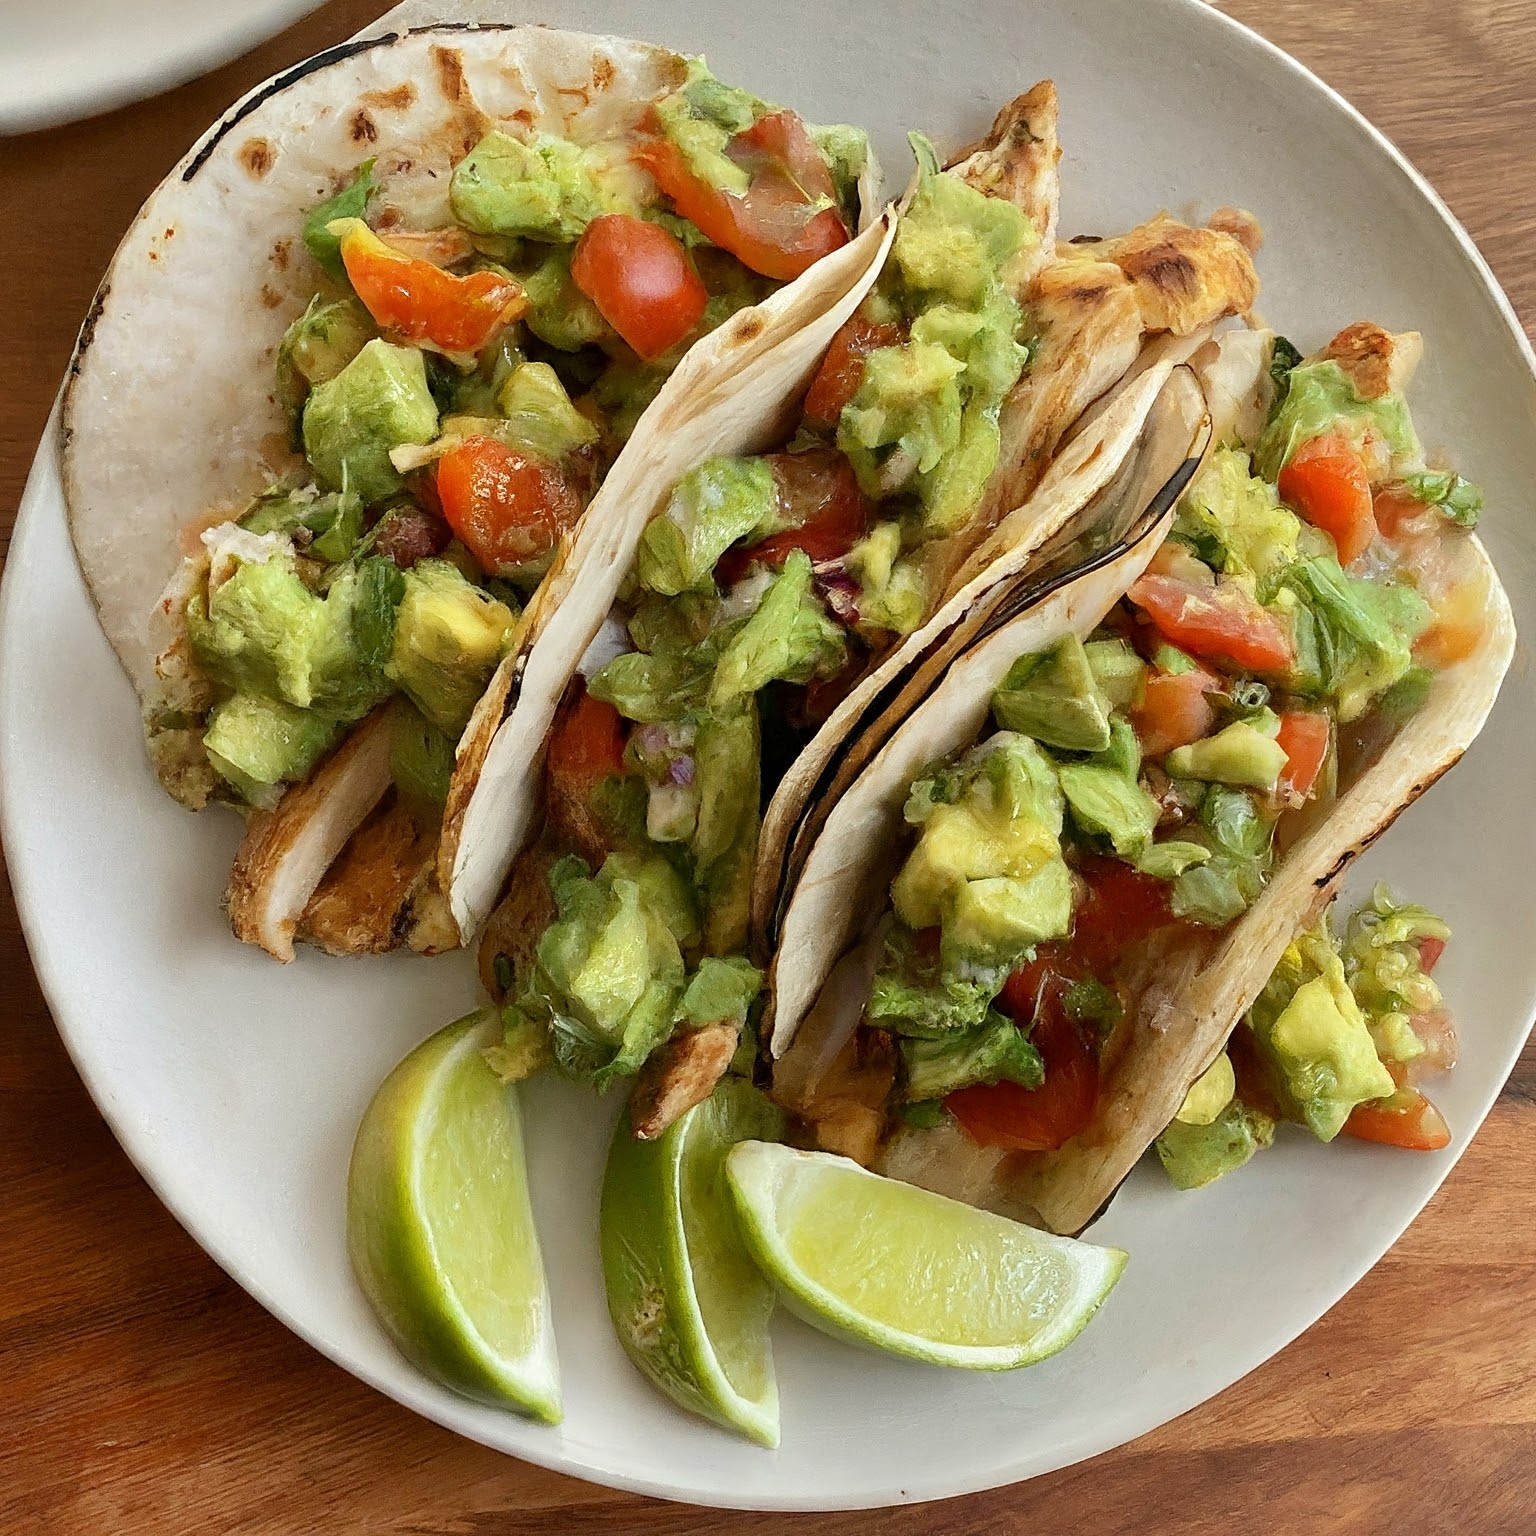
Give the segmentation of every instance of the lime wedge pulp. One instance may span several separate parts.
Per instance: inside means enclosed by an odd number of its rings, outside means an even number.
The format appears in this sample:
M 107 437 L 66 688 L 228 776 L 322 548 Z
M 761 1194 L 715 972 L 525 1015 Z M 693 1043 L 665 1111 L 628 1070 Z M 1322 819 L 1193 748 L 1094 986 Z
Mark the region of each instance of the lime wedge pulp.
M 514 1090 L 502 1084 L 480 1053 L 500 1036 L 490 1009 L 439 1030 L 398 1064 L 375 1094 L 358 1130 L 349 1171 L 347 1218 L 349 1254 L 359 1282 L 389 1333 L 412 1361 L 464 1395 L 499 1405 L 510 1405 L 552 1424 L 561 1420 L 559 1381 L 547 1287 L 528 1194 L 520 1116 Z
M 844 1157 L 745 1140 L 731 1149 L 725 1163 L 746 1244 L 792 1310 L 824 1332 L 885 1351 L 938 1364 L 976 1369 L 1007 1370 L 1035 1363 L 1067 1345 L 1086 1324 L 1117 1281 L 1127 1259 L 1124 1252 L 1046 1233 L 871 1172 Z
M 681 1406 L 772 1448 L 779 1440 L 778 1400 L 768 1330 L 775 1295 L 742 1246 L 725 1180 L 724 1156 L 737 1139 L 778 1135 L 783 1121 L 778 1111 L 747 1082 L 729 1078 L 654 1141 L 642 1142 L 632 1137 L 627 1113 L 620 1119 L 607 1161 L 601 1203 L 601 1252 L 609 1309 L 619 1340 L 639 1369 Z

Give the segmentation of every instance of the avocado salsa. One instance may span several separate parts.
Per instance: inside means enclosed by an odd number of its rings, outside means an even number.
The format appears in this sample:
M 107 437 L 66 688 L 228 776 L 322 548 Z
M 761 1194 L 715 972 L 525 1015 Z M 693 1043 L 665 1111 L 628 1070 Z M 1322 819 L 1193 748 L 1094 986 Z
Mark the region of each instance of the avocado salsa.
M 941 172 L 927 141 L 915 139 L 922 175 L 878 286 L 833 342 L 808 393 L 796 434 L 776 453 L 707 459 L 682 478 L 642 535 L 621 599 L 622 651 L 572 686 L 551 737 L 545 780 L 547 834 L 522 865 L 549 884 L 553 903 L 531 948 L 516 931 L 528 925 L 520 871 L 502 920 L 491 919 L 481 969 L 499 1000 L 509 998 L 507 1063 L 553 1058 L 568 1073 L 602 1083 L 635 1072 L 676 1032 L 725 1023 L 742 1037 L 762 977 L 744 958 L 761 808 L 792 732 L 818 719 L 872 650 L 916 626 L 925 612 L 920 545 L 953 530 L 974 507 L 998 459 L 997 409 L 1025 363 L 1021 309 L 1003 279 L 1010 260 L 1035 238 L 1023 212 Z M 626 986 L 608 988 L 619 951 L 636 958 Z
M 893 883 L 861 1026 L 813 1089 L 786 1102 L 822 1146 L 870 1163 L 893 1128 L 955 1120 L 974 1143 L 1014 1153 L 1054 1151 L 1089 1125 L 1104 1076 L 1125 1049 L 1143 995 L 1168 976 L 1192 975 L 1262 892 L 1287 846 L 1355 782 L 1424 699 L 1434 675 L 1474 649 L 1483 592 L 1459 557 L 1482 498 L 1455 474 L 1426 470 L 1405 404 L 1394 389 L 1373 393 L 1328 353 L 1306 363 L 1277 340 L 1270 416 L 1256 442 L 1218 447 L 1181 499 L 1169 538 L 1096 632 L 1017 658 L 991 697 L 991 736 L 913 782 L 903 814 L 913 836 Z M 1454 1062 L 1454 1032 L 1431 974 L 1449 931 L 1439 919 L 1381 889 L 1337 934 L 1325 918 L 1295 939 L 1267 986 L 1157 1143 L 1162 1161 L 1181 1188 L 1206 1184 L 1270 1143 L 1277 1120 L 1295 1121 L 1326 1142 L 1340 1133 L 1410 1147 L 1444 1146 L 1449 1132 L 1416 1081 Z
M 590 144 L 493 128 L 455 165 L 446 201 L 453 221 L 435 229 L 407 228 L 369 160 L 302 223 L 318 291 L 277 348 L 275 397 L 287 414 L 303 464 L 234 517 L 204 530 L 165 608 L 176 636 L 158 662 L 174 696 L 149 722 L 151 748 L 167 787 L 194 809 L 213 797 L 268 808 L 364 718 L 389 701 L 396 741 L 394 784 L 430 820 L 443 803 L 456 740 L 514 632 L 521 609 L 649 402 L 692 342 L 848 240 L 858 217 L 856 182 L 869 153 L 863 134 L 852 127 L 810 128 L 793 113 L 723 84 L 695 59 L 679 89 L 655 102 L 635 131 Z

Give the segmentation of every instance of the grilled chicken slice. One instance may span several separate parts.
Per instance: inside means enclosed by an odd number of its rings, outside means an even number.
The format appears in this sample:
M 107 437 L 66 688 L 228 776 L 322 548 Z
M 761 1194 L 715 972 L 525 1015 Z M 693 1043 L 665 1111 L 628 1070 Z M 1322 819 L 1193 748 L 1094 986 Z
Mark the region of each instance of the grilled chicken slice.
M 1027 253 L 1017 279 L 1021 286 L 1050 258 L 1056 243 L 1059 211 L 1061 151 L 1058 134 L 1059 108 L 1055 84 L 1045 79 L 1001 109 L 984 139 L 960 152 L 946 168 L 983 194 L 1012 202 L 1028 216 L 1040 241 Z
M 398 946 L 413 896 L 429 876 L 435 860 L 436 828 L 422 826 L 409 807 L 397 797 L 388 795 L 355 833 L 319 883 L 304 912 L 299 929 L 300 937 L 335 955 L 383 953 Z
M 650 1140 L 659 1136 L 685 1113 L 708 1098 L 729 1067 L 740 1040 L 740 1027 L 730 1020 L 679 1031 L 646 1061 L 638 1076 L 630 1104 L 631 1128 L 637 1139 Z
M 387 705 L 366 718 L 304 783 L 289 788 L 272 810 L 252 813 L 231 872 L 226 901 L 231 928 L 241 941 L 257 944 L 285 963 L 294 959 L 294 936 L 303 913 L 327 870 L 390 787 L 390 722 Z
M 485 924 L 478 950 L 478 969 L 483 986 L 497 1003 L 505 1002 L 514 977 L 528 974 L 534 963 L 537 941 L 558 915 L 547 873 L 564 851 L 547 832 L 518 858 L 509 877 L 507 893 Z

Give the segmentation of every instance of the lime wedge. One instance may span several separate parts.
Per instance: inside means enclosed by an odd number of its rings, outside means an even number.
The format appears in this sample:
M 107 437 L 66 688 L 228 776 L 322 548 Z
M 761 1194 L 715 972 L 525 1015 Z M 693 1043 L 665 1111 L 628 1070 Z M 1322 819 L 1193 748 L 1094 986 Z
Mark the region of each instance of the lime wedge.
M 748 1247 L 791 1309 L 821 1331 L 885 1351 L 942 1365 L 1003 1371 L 1035 1363 L 1061 1349 L 1084 1327 L 1118 1279 L 1128 1256 L 1122 1251 L 1049 1234 L 871 1172 L 844 1157 L 743 1140 L 726 1157 L 727 1176 Z
M 480 1052 L 500 1036 L 491 1010 L 482 1010 L 435 1033 L 396 1066 L 379 1089 L 363 1118 L 354 1146 L 348 1180 L 348 1243 L 352 1265 L 363 1290 L 390 1334 L 409 1359 L 468 1397 L 517 1408 L 551 1424 L 562 1417 L 555 1347 L 546 1282 L 528 1194 L 520 1117 L 514 1090 L 503 1086 Z
M 775 1295 L 742 1246 L 725 1181 L 724 1156 L 738 1139 L 779 1135 L 783 1116 L 756 1090 L 740 1079 L 726 1079 L 706 1101 L 691 1109 L 657 1139 L 643 1143 L 631 1136 L 627 1112 L 620 1120 L 608 1157 L 601 1200 L 601 1251 L 609 1309 L 618 1338 L 638 1368 L 679 1405 L 771 1448 L 779 1442 L 778 1399 L 768 1332 Z

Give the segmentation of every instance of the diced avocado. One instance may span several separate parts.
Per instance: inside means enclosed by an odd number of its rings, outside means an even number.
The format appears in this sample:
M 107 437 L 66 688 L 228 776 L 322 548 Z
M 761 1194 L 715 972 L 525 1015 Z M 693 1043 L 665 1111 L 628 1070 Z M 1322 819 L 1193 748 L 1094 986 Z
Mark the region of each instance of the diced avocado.
M 436 559 L 419 561 L 404 576 L 404 594 L 396 612 L 392 650 L 386 671 L 431 722 L 456 741 L 502 655 L 517 619 L 510 609 L 468 582 L 452 564 Z
M 840 416 L 837 445 L 847 455 L 866 494 L 881 496 L 901 488 L 914 474 L 932 471 L 961 440 L 963 405 L 958 379 L 965 365 L 938 344 L 915 342 L 876 349 L 867 356 L 858 389 Z
M 1432 1015 L 1444 1002 L 1438 985 L 1425 970 L 1420 946 L 1423 940 L 1446 941 L 1452 932 L 1444 921 L 1421 905 L 1398 903 L 1385 885 L 1377 884 L 1370 901 L 1350 918 L 1341 950 L 1348 983 L 1366 1017 L 1382 1060 L 1408 1061 L 1424 1053 L 1425 1045 L 1411 1025 L 1412 1017 Z
M 965 308 L 949 303 L 932 304 L 922 310 L 912 322 L 911 335 L 916 342 L 938 344 L 965 366 L 961 384 L 968 397 L 998 403 L 1018 379 L 1029 356 L 1026 348 L 1016 338 L 1023 316 L 1013 296 L 999 289 L 988 294 L 980 308 Z
M 969 520 L 980 503 L 999 459 L 1001 443 L 1000 432 L 992 411 L 978 408 L 973 400 L 963 407 L 958 439 L 929 473 L 918 475 L 916 489 L 920 505 L 922 538 L 937 538 L 954 532 Z
M 1392 1094 L 1397 1086 L 1379 1058 L 1360 1009 L 1346 981 L 1343 965 L 1324 929 L 1298 937 L 1248 1016 L 1265 1060 L 1273 1067 L 1296 1114 L 1322 1141 L 1333 1140 L 1356 1105 Z
M 600 434 L 596 425 L 576 409 L 554 369 L 546 363 L 524 362 L 513 368 L 498 393 L 497 403 L 510 428 L 515 442 L 537 456 L 554 463 L 567 454 L 597 441 Z
M 1262 436 L 1254 459 L 1258 474 L 1273 484 L 1300 444 L 1326 433 L 1340 433 L 1357 446 L 1369 431 L 1383 439 L 1397 464 L 1421 463 L 1422 454 L 1406 404 L 1400 395 L 1392 391 L 1374 400 L 1363 400 L 1338 362 L 1330 359 L 1299 365 L 1290 371 L 1286 396 Z
M 1173 646 L 1165 643 L 1158 646 L 1153 657 L 1153 665 L 1158 671 L 1172 675 L 1180 675 L 1199 670 L 1198 665 L 1188 654 Z
M 1181 1190 L 1199 1189 L 1245 1164 L 1258 1150 L 1268 1147 L 1274 1139 L 1274 1121 L 1267 1115 L 1233 1098 L 1214 1120 L 1206 1124 L 1192 1124 L 1175 1119 L 1155 1141 L 1158 1158 L 1173 1184 Z
M 1134 778 L 1109 767 L 1092 764 L 1067 764 L 1059 770 L 1061 786 L 1076 823 L 1087 834 L 1106 838 L 1116 853 L 1129 856 L 1138 853 L 1150 840 L 1160 814 L 1158 805 Z
M 902 535 L 900 524 L 893 520 L 879 521 L 865 538 L 856 543 L 844 559 L 848 570 L 860 584 L 856 602 L 859 627 L 865 630 L 885 630 L 901 635 L 912 633 L 921 623 L 927 608 L 926 578 L 920 559 L 901 556 Z
M 1084 646 L 1084 653 L 1094 682 L 1112 709 L 1128 709 L 1140 699 L 1147 668 L 1135 651 L 1123 640 L 1112 638 L 1088 641 Z
M 759 724 L 755 703 L 749 700 L 741 707 L 711 713 L 699 726 L 694 752 L 700 796 L 697 824 L 692 843 L 696 875 L 704 911 L 704 946 L 707 953 L 721 955 L 740 950 L 745 943 L 760 820 L 761 764 Z
M 1191 778 L 1273 791 L 1287 762 L 1286 754 L 1276 741 L 1243 721 L 1234 721 L 1212 736 L 1173 750 L 1167 755 L 1164 765 L 1169 775 L 1176 778 Z
M 204 735 L 204 747 L 217 772 L 249 798 L 259 789 L 304 780 L 322 755 L 336 742 L 340 727 L 314 712 L 257 694 L 237 692 L 213 708 Z
M 575 242 L 592 219 L 609 212 L 639 213 L 613 181 L 596 152 L 565 139 L 539 133 L 528 143 L 499 130 L 493 130 L 455 167 L 450 186 L 450 205 L 457 221 L 475 233 L 562 243 Z
M 904 1039 L 900 1045 L 905 1072 L 904 1097 L 910 1101 L 938 1100 L 965 1087 L 1008 1081 L 1033 1090 L 1044 1081 L 1044 1065 L 1038 1052 L 1012 1020 L 993 1011 L 983 1026 L 938 1039 Z
M 402 797 L 425 807 L 440 807 L 445 804 L 455 761 L 455 742 L 405 700 L 397 699 L 391 708 L 391 777 Z
M 1115 772 L 1128 781 L 1135 782 L 1140 774 L 1142 760 L 1140 744 L 1136 736 L 1134 727 L 1123 717 L 1116 715 L 1110 719 L 1110 744 L 1106 749 L 1093 755 L 1088 762 Z
M 1470 530 L 1476 527 L 1484 505 L 1484 494 L 1478 486 L 1451 471 L 1421 471 L 1405 475 L 1403 483 L 1410 494 L 1429 505 L 1437 508 L 1443 518 L 1455 526 Z
M 727 958 L 705 957 L 689 980 L 678 1005 L 678 1014 L 681 1021 L 694 1028 L 722 1022 L 746 1024 L 749 1007 L 761 989 L 762 973 L 741 956 Z
M 1295 514 L 1280 504 L 1273 486 L 1252 474 L 1249 454 L 1237 449 L 1226 447 L 1215 449 L 1181 500 L 1174 528 L 1214 570 L 1265 578 L 1296 559 L 1302 526 Z
M 335 221 L 348 218 L 362 218 L 376 184 L 373 174 L 375 160 L 370 158 L 359 166 L 350 182 L 333 196 L 315 207 L 306 217 L 303 227 L 303 239 L 308 250 L 332 279 L 341 284 L 347 281 L 346 271 L 340 255 L 337 237 L 328 227 Z
M 528 329 L 547 345 L 565 352 L 575 352 L 614 333 L 590 299 L 577 288 L 570 275 L 571 249 L 562 247 L 555 250 L 523 280 L 524 294 L 528 307 L 524 319 Z
M 529 1079 L 553 1063 L 554 1058 L 547 1022 L 542 1018 L 529 1014 L 515 1004 L 509 1004 L 500 1011 L 503 1033 L 501 1041 L 483 1052 L 486 1061 L 504 1084 L 515 1084 Z
M 1233 1098 L 1236 1088 L 1235 1074 L 1229 1057 L 1224 1050 L 1190 1087 L 1180 1108 L 1175 1115 L 1176 1121 L 1189 1125 L 1204 1126 L 1212 1124 L 1222 1113 Z
M 1010 967 L 969 967 L 960 975 L 942 966 L 938 953 L 920 946 L 910 929 L 897 922 L 886 939 L 882 963 L 873 980 L 866 1015 L 871 1024 L 910 1038 L 941 1038 L 980 1027 L 987 1019 L 993 1000 L 1007 978 Z
M 335 565 L 348 560 L 362 532 L 363 508 L 361 498 L 351 493 L 318 493 L 313 486 L 290 490 L 275 486 L 262 494 L 240 520 L 240 526 L 255 534 L 279 533 L 288 535 L 307 556 Z
M 854 227 L 859 212 L 858 181 L 869 164 L 872 154 L 868 136 L 862 128 L 844 124 L 808 125 L 810 134 L 828 165 L 836 189 L 839 206 L 850 228 Z
M 908 290 L 946 298 L 965 308 L 976 308 L 986 299 L 1000 272 L 1022 251 L 1039 239 L 1025 214 L 1008 199 L 988 197 L 959 178 L 939 171 L 937 157 L 928 141 L 912 135 L 913 148 L 924 168 L 919 187 L 898 228 L 890 259 L 893 268 Z
M 638 886 L 648 910 L 660 916 L 680 947 L 685 950 L 697 945 L 700 935 L 699 915 L 694 893 L 679 869 L 666 858 L 653 852 L 619 850 L 609 855 L 604 867 L 606 878 L 631 880 Z
M 1200 823 L 1213 834 L 1214 842 L 1223 851 L 1239 859 L 1265 859 L 1269 853 L 1273 832 L 1273 823 L 1262 815 L 1253 795 L 1243 790 L 1214 784 L 1206 795 L 1200 809 Z
M 1175 916 L 1207 927 L 1222 928 L 1242 914 L 1263 889 L 1263 869 L 1257 861 L 1235 859 L 1226 853 L 1215 853 L 1208 859 L 1185 869 L 1175 880 L 1170 900 L 1171 910 Z
M 1158 879 L 1174 880 L 1189 870 L 1208 861 L 1212 856 L 1210 849 L 1200 844 L 1179 840 L 1170 840 L 1165 842 L 1149 844 L 1136 855 L 1133 861 L 1139 871 Z
M 437 434 L 438 410 L 428 387 L 422 354 L 412 347 L 398 347 L 377 338 L 368 342 L 338 375 L 312 389 L 302 415 L 305 454 L 321 483 L 331 489 L 354 491 L 370 504 L 382 501 L 401 488 L 401 480 L 389 459 L 389 450 L 404 443 L 425 444 Z
M 713 457 L 696 466 L 677 482 L 663 511 L 646 526 L 637 550 L 636 575 L 641 585 L 659 594 L 674 595 L 709 583 L 718 559 L 731 545 L 766 530 L 778 514 L 777 482 L 765 458 Z
M 775 679 L 804 684 L 814 677 L 829 677 L 840 671 L 847 657 L 843 634 L 813 590 L 810 560 L 803 551 L 792 551 L 753 613 L 731 636 L 720 655 L 708 697 L 711 708 L 718 710 L 755 694 Z
M 1109 718 L 1111 706 L 1095 679 L 1082 640 L 1070 634 L 1048 650 L 1018 658 L 993 695 L 992 713 L 1000 727 L 1027 735 L 1051 747 L 1068 751 L 1101 752 L 1111 745 Z
M 1072 881 L 1068 867 L 1058 859 L 1044 864 L 1031 876 L 969 879 L 954 888 L 943 926 L 943 955 L 958 968 L 967 963 L 1007 965 L 1015 961 L 1024 949 L 1066 933 L 1071 925 Z
M 656 102 L 655 115 L 661 130 L 677 148 L 691 173 L 707 185 L 729 193 L 744 194 L 750 185 L 749 173 L 724 153 L 731 137 L 751 127 L 759 114 L 767 110 L 766 104 L 744 91 L 727 86 L 713 77 L 702 59 L 692 59 L 689 65 L 689 78 L 682 88 Z
M 335 378 L 379 331 L 362 305 L 352 298 L 327 302 L 316 294 L 305 311 L 287 329 L 278 348 L 276 366 L 278 400 L 296 422 L 311 388 Z

